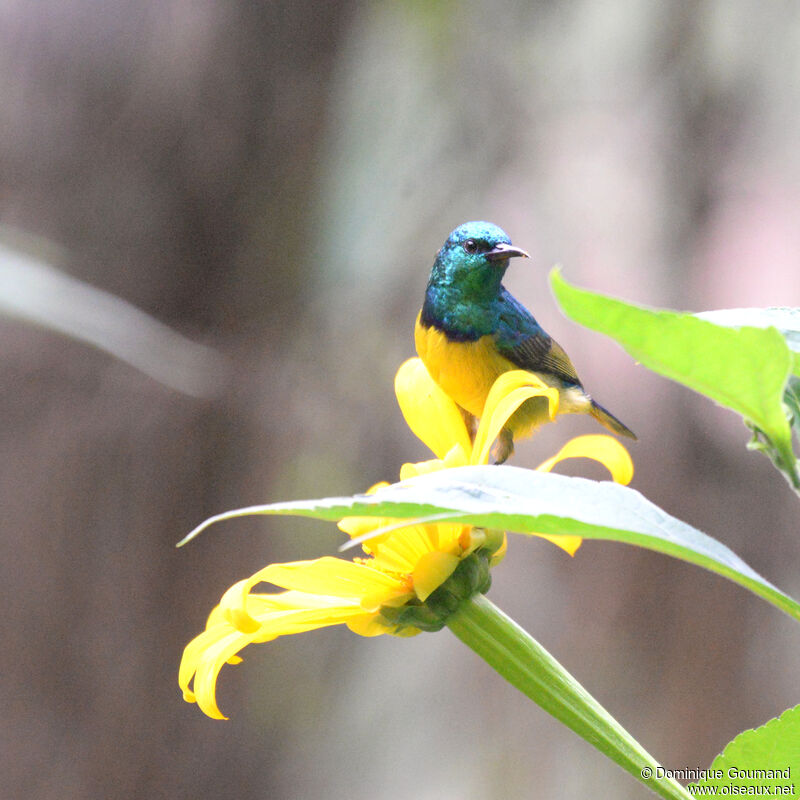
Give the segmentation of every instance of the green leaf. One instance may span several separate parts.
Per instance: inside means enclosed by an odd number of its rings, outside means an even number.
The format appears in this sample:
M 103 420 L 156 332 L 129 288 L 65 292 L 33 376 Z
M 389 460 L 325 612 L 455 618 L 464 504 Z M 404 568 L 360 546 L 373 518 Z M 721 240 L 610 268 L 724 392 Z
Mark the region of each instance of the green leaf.
M 336 521 L 346 516 L 359 516 L 432 521 L 456 520 L 481 527 L 530 534 L 572 535 L 628 543 L 667 554 L 717 573 L 743 586 L 800 621 L 800 604 L 765 580 L 723 544 L 669 515 L 633 489 L 617 484 L 505 466 L 465 467 L 443 470 L 391 485 L 372 494 L 255 506 L 228 512 L 209 519 L 189 534 L 180 544 L 184 544 L 214 522 L 252 514 L 305 516 Z
M 790 415 L 792 426 L 796 434 L 800 435 L 800 378 L 793 374 L 788 381 L 784 395 L 784 400 Z
M 800 473 L 792 447 L 792 433 L 784 401 L 784 394 L 790 373 L 800 374 L 800 309 L 736 309 L 692 314 L 645 308 L 570 286 L 555 268 L 550 275 L 552 289 L 565 314 L 577 322 L 614 338 L 637 360 L 650 369 L 685 385 L 740 414 L 754 433 L 752 447 L 763 451 L 783 473 L 795 490 L 800 492 Z
M 765 795 L 797 798 L 800 793 L 800 706 L 796 706 L 757 729 L 744 731 L 735 738 L 714 761 L 709 770 L 710 775 L 693 786 L 708 787 L 718 787 L 717 795 Z M 702 796 L 700 791 L 693 791 L 693 796 Z M 760 787 L 770 787 L 768 791 L 763 789 L 759 792 Z
M 718 310 L 698 313 L 694 316 L 722 326 L 738 328 L 743 327 L 767 328 L 773 327 L 779 331 L 784 338 L 788 347 L 796 354 L 800 354 L 800 309 L 788 307 L 768 307 L 766 308 L 742 308 Z

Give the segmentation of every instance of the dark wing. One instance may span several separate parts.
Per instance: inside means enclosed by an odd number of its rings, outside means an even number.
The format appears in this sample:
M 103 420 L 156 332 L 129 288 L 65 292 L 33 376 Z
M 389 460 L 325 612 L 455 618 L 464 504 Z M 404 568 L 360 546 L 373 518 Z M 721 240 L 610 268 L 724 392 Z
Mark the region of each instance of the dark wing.
M 566 352 L 538 324 L 531 314 L 504 289 L 499 298 L 500 306 L 499 324 L 496 339 L 497 346 L 500 353 L 519 368 L 535 372 L 550 374 L 569 384 L 582 385 Z
M 521 369 L 554 375 L 566 383 L 581 386 L 580 381 L 570 360 L 563 348 L 548 335 L 543 330 L 527 337 L 510 346 L 506 343 L 498 342 L 498 349 L 502 355 Z

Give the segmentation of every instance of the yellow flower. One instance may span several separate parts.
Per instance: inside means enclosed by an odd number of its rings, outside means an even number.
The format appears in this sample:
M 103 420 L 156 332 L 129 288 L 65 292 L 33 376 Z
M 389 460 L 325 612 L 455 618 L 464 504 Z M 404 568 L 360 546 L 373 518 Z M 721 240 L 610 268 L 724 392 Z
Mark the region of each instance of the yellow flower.
M 185 647 L 179 673 L 179 682 L 187 701 L 196 702 L 208 716 L 223 719 L 215 698 L 216 676 L 225 663 L 239 663 L 238 652 L 250 643 L 270 641 L 280 636 L 342 623 L 361 636 L 373 636 L 385 633 L 408 635 L 441 628 L 445 622 L 429 612 L 424 605 L 465 559 L 492 541 L 484 532 L 456 524 L 411 525 L 384 536 L 378 545 L 371 541 L 372 556 L 351 562 L 340 558 L 326 557 L 313 560 L 270 565 L 228 589 L 208 619 L 205 630 Z M 253 587 L 260 582 L 271 583 L 288 591 L 266 594 L 252 592 Z M 481 589 L 486 579 L 470 587 L 469 595 Z M 483 560 L 488 574 L 489 550 L 484 550 Z
M 353 538 L 377 532 L 361 544 L 366 556 L 352 561 L 332 557 L 270 565 L 230 587 L 209 616 L 205 630 L 185 647 L 178 678 L 186 700 L 197 703 L 207 715 L 224 720 L 215 700 L 216 681 L 223 664 L 240 662 L 238 654 L 247 644 L 270 641 L 280 636 L 343 623 L 358 635 L 413 635 L 423 630 L 438 630 L 463 599 L 489 588 L 489 570 L 505 553 L 505 534 L 452 522 L 398 521 L 378 518 L 348 517 L 338 525 Z M 474 443 L 458 407 L 435 385 L 419 359 L 410 359 L 398 370 L 395 386 L 400 407 L 412 431 L 431 449 L 438 458 L 401 467 L 401 480 L 446 468 L 487 463 L 491 444 L 515 409 L 528 398 L 540 396 L 546 398 L 552 418 L 557 411 L 558 393 L 531 374 L 519 370 L 503 374 L 492 387 Z M 538 469 L 547 471 L 562 458 L 591 457 L 605 464 L 618 482 L 629 482 L 633 468 L 626 450 L 611 437 L 598 435 L 575 438 Z M 545 536 L 572 554 L 582 540 L 569 536 Z M 285 590 L 277 593 L 255 593 L 252 588 L 264 581 Z M 370 493 L 389 484 L 376 484 Z
M 545 384 L 533 374 L 522 370 L 508 371 L 496 380 L 487 398 L 483 414 L 473 444 L 464 418 L 454 401 L 440 389 L 428 373 L 420 358 L 411 358 L 402 364 L 395 377 L 395 390 L 401 410 L 410 428 L 436 455 L 437 459 L 417 464 L 404 464 L 400 474 L 403 479 L 449 467 L 486 464 L 492 444 L 509 418 L 523 402 L 534 397 L 545 397 L 549 405 L 549 415 L 552 420 L 558 411 L 558 390 Z M 633 477 L 633 465 L 627 450 L 615 439 L 607 435 L 596 434 L 576 437 L 568 442 L 558 453 L 538 466 L 537 471 L 549 472 L 560 461 L 570 458 L 585 457 L 603 463 L 616 483 L 628 484 Z M 580 537 L 538 534 L 573 555 L 583 541 Z M 344 528 L 352 536 L 360 535 Z

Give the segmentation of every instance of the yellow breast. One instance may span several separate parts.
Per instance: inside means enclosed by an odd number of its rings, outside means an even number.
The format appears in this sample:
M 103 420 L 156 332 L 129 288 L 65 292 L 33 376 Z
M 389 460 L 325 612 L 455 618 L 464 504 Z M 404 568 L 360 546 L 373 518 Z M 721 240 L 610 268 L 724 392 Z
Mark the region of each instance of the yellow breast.
M 445 334 L 432 327 L 423 326 L 418 315 L 415 328 L 415 340 L 417 352 L 434 381 L 460 406 L 478 419 L 482 414 L 487 396 L 495 380 L 506 371 L 519 368 L 497 352 L 493 337 L 489 334 L 473 342 L 449 341 Z M 549 421 L 548 404 L 544 397 L 527 399 L 509 419 L 506 426 L 517 439 L 529 435 L 540 426 Z M 578 387 L 564 387 L 561 381 L 551 375 L 533 372 L 546 383 L 558 387 L 560 398 L 559 413 L 590 413 L 591 399 Z
M 423 326 L 418 315 L 415 328 L 415 341 L 417 352 L 434 381 L 460 406 L 476 417 L 480 417 L 489 391 L 497 377 L 515 366 L 497 352 L 492 335 L 487 335 L 473 342 L 460 342 L 448 340 L 445 334 L 432 327 Z

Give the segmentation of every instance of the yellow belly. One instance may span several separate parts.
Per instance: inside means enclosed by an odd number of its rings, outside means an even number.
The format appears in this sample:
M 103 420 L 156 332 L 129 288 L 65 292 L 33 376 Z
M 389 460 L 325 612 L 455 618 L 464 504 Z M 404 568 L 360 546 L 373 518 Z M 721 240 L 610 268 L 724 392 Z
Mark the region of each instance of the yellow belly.
M 493 336 L 487 335 L 473 342 L 460 342 L 448 340 L 445 334 L 432 327 L 422 326 L 418 316 L 415 328 L 415 341 L 417 352 L 434 381 L 460 406 L 475 417 L 481 417 L 487 396 L 495 380 L 504 372 L 519 368 L 497 352 Z M 547 401 L 543 398 L 536 398 L 527 401 L 513 414 L 507 425 L 516 438 L 524 437 L 549 420 Z M 575 387 L 565 389 L 550 376 L 534 373 L 550 385 L 557 385 L 560 391 L 560 402 L 559 413 L 587 413 L 590 402 L 586 394 Z
M 504 372 L 515 367 L 498 354 L 491 336 L 485 336 L 473 342 L 450 342 L 445 335 L 434 327 L 426 328 L 417 320 L 415 332 L 415 340 L 417 352 L 434 381 L 460 406 L 476 417 L 481 416 L 487 395 L 496 378 Z

